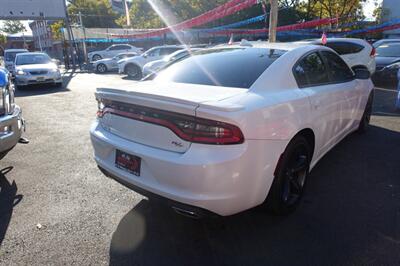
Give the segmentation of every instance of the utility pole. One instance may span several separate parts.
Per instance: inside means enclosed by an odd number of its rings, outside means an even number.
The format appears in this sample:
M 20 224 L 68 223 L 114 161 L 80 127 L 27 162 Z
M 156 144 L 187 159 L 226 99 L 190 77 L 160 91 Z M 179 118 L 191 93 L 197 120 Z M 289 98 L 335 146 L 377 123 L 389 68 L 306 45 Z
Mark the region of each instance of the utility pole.
M 270 5 L 271 5 L 270 9 L 270 13 L 269 32 L 269 42 L 273 43 L 276 42 L 276 31 L 278 19 L 278 0 L 270 0 Z
M 85 28 L 83 24 L 82 15 L 81 11 L 79 11 L 79 15 L 80 27 L 82 28 L 84 40 L 83 38 L 83 46 L 84 60 L 86 64 L 87 62 L 87 55 L 86 38 L 86 32 Z
M 124 4 L 125 11 L 127 22 L 127 27 L 130 27 L 131 25 L 129 10 L 129 6 L 128 5 L 127 0 L 123 0 Z

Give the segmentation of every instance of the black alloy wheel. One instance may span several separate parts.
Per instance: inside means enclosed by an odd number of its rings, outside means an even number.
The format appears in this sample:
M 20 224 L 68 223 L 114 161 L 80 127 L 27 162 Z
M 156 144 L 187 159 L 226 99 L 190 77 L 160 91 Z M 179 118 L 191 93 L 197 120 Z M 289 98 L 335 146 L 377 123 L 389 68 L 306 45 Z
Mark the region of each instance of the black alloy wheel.
M 275 173 L 275 177 L 267 198 L 264 204 L 268 210 L 278 215 L 286 215 L 294 211 L 298 205 L 302 197 L 309 172 L 310 164 L 312 153 L 308 141 L 302 136 L 296 136 L 289 144 L 280 159 Z

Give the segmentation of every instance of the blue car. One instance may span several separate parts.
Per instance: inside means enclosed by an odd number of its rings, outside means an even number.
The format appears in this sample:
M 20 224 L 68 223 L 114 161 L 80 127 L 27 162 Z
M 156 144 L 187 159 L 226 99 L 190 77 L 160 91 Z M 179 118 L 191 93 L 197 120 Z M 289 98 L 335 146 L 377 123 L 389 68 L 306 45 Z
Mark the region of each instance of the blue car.
M 24 121 L 22 117 L 22 111 L 20 107 L 14 103 L 14 87 L 12 83 L 11 84 L 10 73 L 5 69 L 0 67 L 0 159 L 4 158 L 4 157 L 19 141 L 21 137 L 22 133 L 24 129 Z

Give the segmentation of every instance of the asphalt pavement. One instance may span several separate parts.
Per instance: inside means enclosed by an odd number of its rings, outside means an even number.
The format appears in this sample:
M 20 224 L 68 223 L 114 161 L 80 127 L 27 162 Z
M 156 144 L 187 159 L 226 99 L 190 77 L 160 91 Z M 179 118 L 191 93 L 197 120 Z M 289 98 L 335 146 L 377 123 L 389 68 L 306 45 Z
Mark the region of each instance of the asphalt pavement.
M 16 102 L 22 107 L 27 123 L 26 137 L 32 141 L 27 145 L 19 145 L 0 162 L 0 265 L 252 265 L 400 265 L 400 114 L 393 109 L 395 90 L 377 89 L 371 126 L 365 135 L 352 134 L 326 155 L 312 171 L 303 201 L 296 212 L 287 217 L 274 217 L 256 208 L 231 217 L 194 220 L 177 215 L 173 211 L 148 200 L 100 174 L 92 157 L 92 149 L 89 138 L 89 128 L 97 109 L 94 93 L 96 87 L 128 85 L 135 82 L 116 75 L 76 74 L 65 73 L 65 89 L 34 87 L 17 93 Z

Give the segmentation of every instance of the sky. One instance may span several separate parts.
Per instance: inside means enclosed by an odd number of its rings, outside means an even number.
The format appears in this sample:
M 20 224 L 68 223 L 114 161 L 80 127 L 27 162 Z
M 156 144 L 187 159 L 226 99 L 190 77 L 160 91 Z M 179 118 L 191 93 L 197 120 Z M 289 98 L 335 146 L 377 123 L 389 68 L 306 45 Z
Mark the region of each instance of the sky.
M 373 19 L 372 14 L 375 8 L 375 2 L 379 4 L 383 3 L 382 2 L 382 0 L 367 0 L 367 1 L 364 5 L 364 14 L 366 17 L 366 18 L 370 20 Z
M 363 5 L 364 9 L 364 15 L 365 15 L 367 20 L 371 20 L 373 19 L 372 14 L 375 8 L 375 2 L 379 3 L 378 4 L 382 3 L 382 0 L 367 0 L 365 4 Z M 27 29 L 27 34 L 31 34 L 31 31 L 28 24 L 29 24 L 29 21 L 22 21 Z M 0 24 L 1 26 L 1 22 L 0 20 Z

